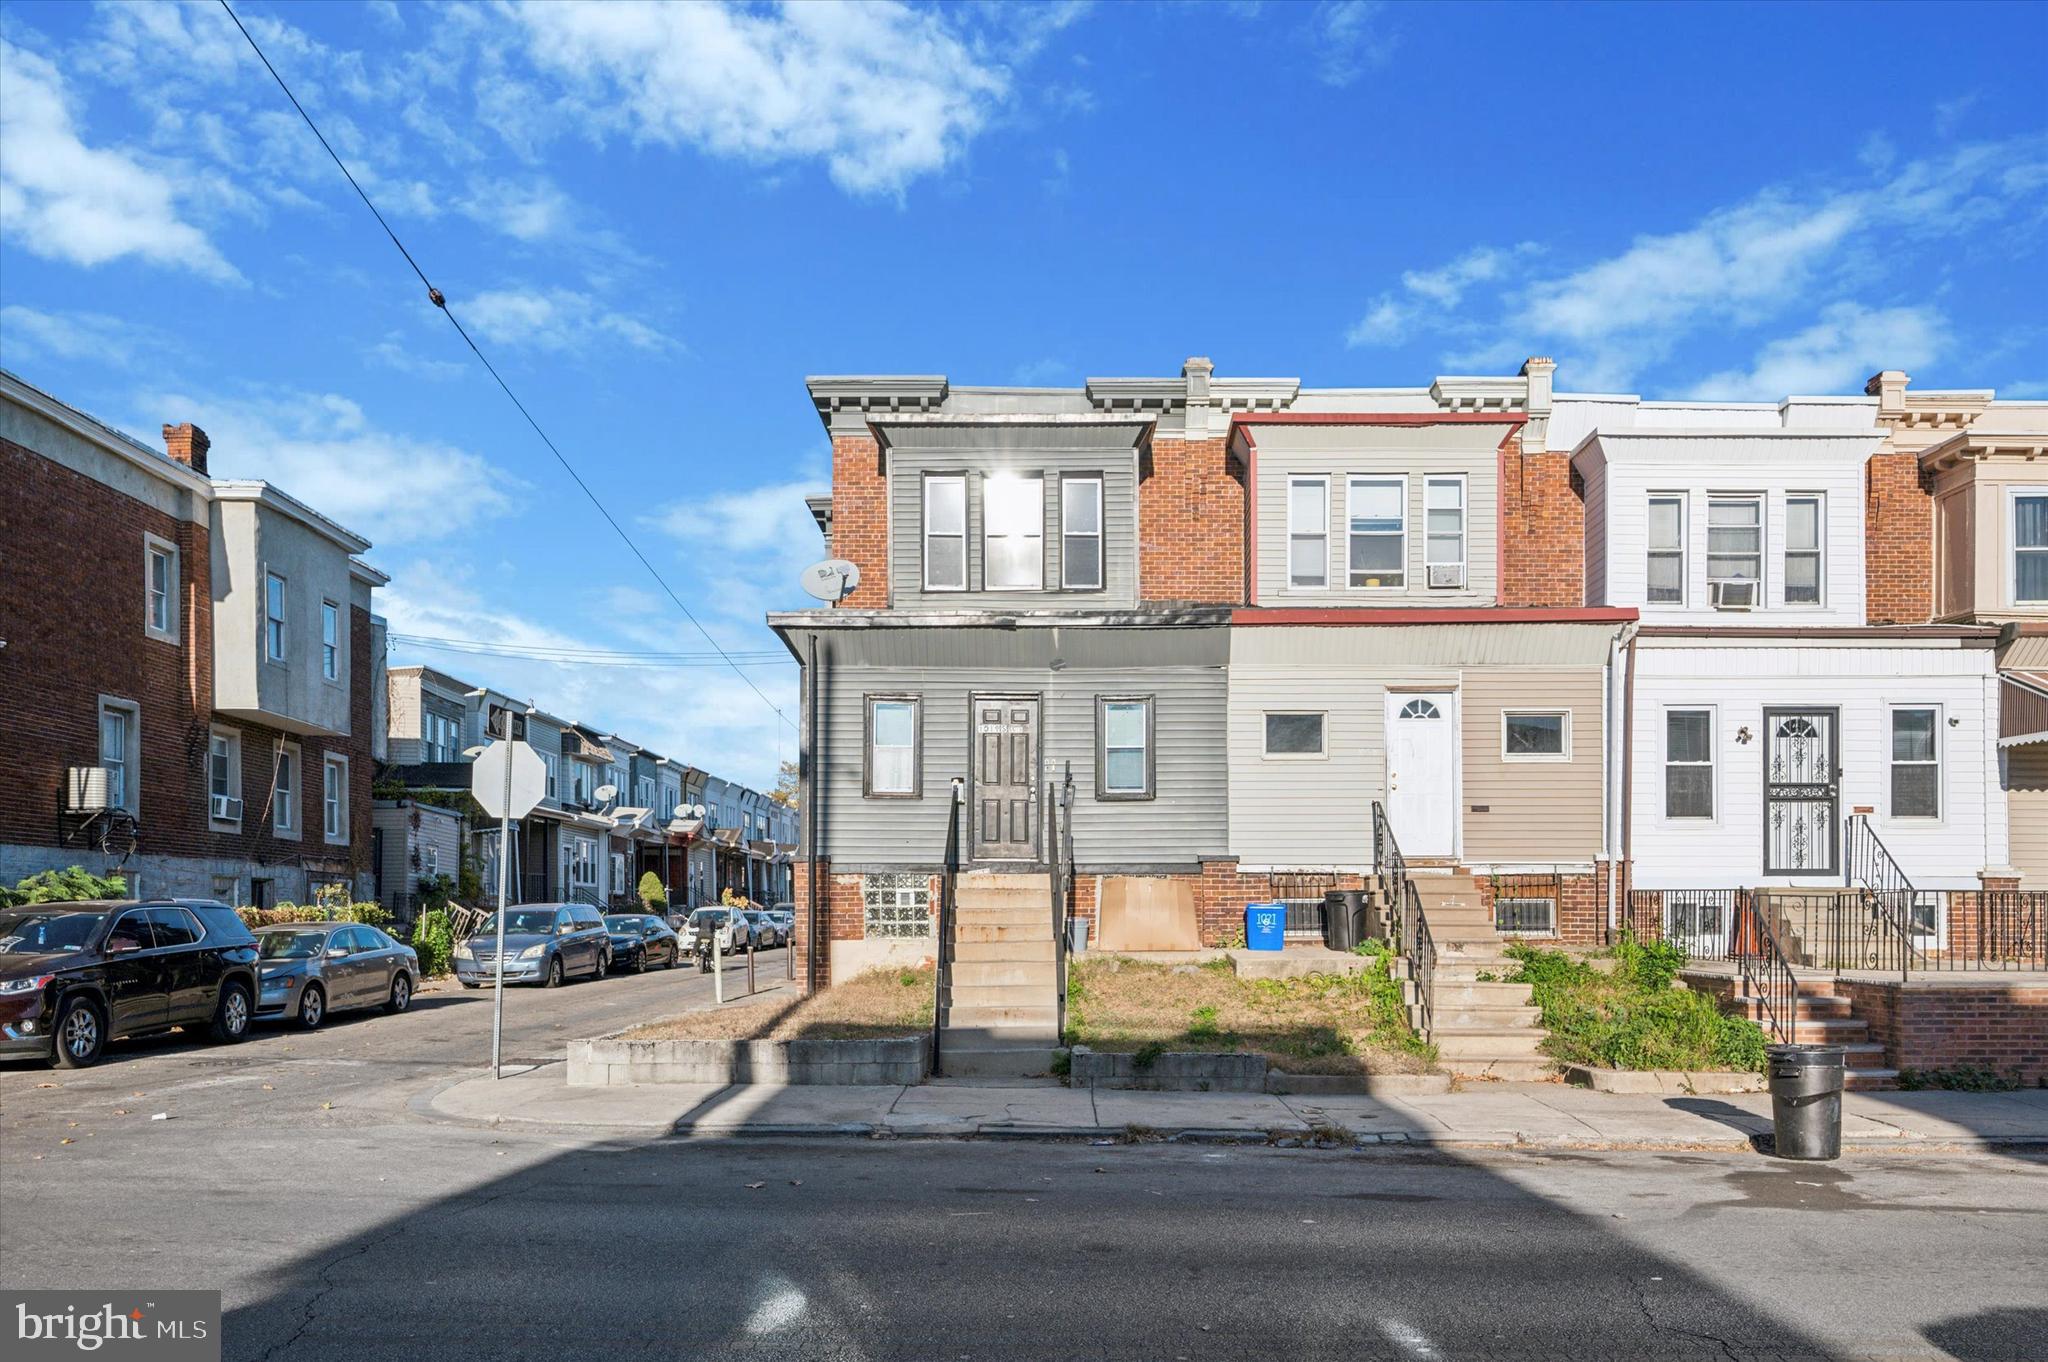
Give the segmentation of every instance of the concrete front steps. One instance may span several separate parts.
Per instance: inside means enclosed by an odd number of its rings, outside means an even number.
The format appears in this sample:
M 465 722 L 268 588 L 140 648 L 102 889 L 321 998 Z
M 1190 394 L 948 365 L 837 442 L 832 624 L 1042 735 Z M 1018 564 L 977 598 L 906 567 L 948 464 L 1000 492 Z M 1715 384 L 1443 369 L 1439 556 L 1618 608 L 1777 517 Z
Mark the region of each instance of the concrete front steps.
M 1554 1072 L 1553 1062 L 1539 1049 L 1546 1036 L 1528 984 L 1501 982 L 1516 967 L 1471 874 L 1456 872 L 1445 874 L 1419 874 L 1412 877 L 1436 951 L 1427 1039 L 1437 1046 L 1441 1067 L 1459 1077 L 1517 1080 L 1545 1078 Z M 1420 1023 L 1419 998 L 1412 976 L 1403 988 L 1413 1017 Z
M 1047 1073 L 1060 1039 L 1057 1033 L 1057 987 L 1050 879 L 1045 874 L 1002 874 L 977 872 L 957 877 L 951 982 L 943 997 L 940 1067 L 948 1078 L 1022 1078 Z
M 1850 999 L 1834 993 L 1829 979 L 1800 977 L 1795 1036 L 1800 1044 L 1840 1044 L 1845 1050 L 1845 1087 L 1851 1091 L 1891 1090 L 1897 1087 L 1898 1070 L 1889 1066 L 1883 1044 L 1870 1040 L 1867 1022 L 1855 1016 Z M 1738 990 L 1730 1000 L 1731 1010 L 1769 1028 L 1769 1021 L 1760 999 L 1741 994 Z

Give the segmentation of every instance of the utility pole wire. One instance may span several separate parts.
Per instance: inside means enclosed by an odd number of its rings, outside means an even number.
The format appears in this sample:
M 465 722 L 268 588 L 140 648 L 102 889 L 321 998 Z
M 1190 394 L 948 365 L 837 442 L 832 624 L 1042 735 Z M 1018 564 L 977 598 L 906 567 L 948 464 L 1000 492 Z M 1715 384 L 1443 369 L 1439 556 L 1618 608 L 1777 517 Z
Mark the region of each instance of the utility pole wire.
M 451 311 L 442 292 L 436 288 L 337 153 L 227 1 L 218 1 L 268 72 L 428 291 L 428 296 L 579 489 L 663 591 L 734 672 L 772 710 L 783 724 L 795 725 L 712 636 L 591 489 Z

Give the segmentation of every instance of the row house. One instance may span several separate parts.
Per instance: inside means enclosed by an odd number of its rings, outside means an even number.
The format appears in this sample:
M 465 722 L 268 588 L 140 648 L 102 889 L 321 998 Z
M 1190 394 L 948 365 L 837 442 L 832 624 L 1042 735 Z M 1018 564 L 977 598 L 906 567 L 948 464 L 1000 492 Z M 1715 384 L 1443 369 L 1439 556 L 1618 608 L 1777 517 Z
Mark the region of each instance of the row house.
M 1502 930 L 1592 943 L 1629 924 L 1640 892 L 1694 937 L 1726 930 L 1717 890 L 1838 887 L 1878 863 L 1912 884 L 1923 943 L 1941 948 L 1951 907 L 1983 888 L 2048 885 L 2037 851 L 2048 680 L 2041 404 L 1995 402 L 1990 393 L 1906 396 L 1904 375 L 1879 375 L 1864 394 L 1745 405 L 1555 392 L 1546 358 L 1505 376 L 1440 377 L 1426 387 L 1308 389 L 1293 379 L 1226 379 L 1195 358 L 1175 378 L 1092 379 L 1079 389 L 957 387 L 941 376 L 814 377 L 807 389 L 832 444 L 833 494 L 809 503 L 831 554 L 859 568 L 858 586 L 834 606 L 769 617 L 804 671 L 805 947 L 809 980 L 928 950 L 930 904 L 956 780 L 963 792 L 962 861 L 997 874 L 1050 864 L 1048 800 L 1065 807 L 1078 912 L 1104 923 L 1148 922 L 1152 946 L 1217 944 L 1241 928 L 1243 905 L 1361 886 L 1376 864 L 1375 808 L 1412 865 L 1472 873 Z
M 360 899 L 374 892 L 371 785 L 384 644 L 373 595 L 388 579 L 360 559 L 370 543 L 268 482 L 215 479 L 208 474 L 209 437 L 192 424 L 165 425 L 161 452 L 82 413 L 11 374 L 0 372 L 0 463 L 12 492 L 0 512 L 0 690 L 9 695 L 13 721 L 0 730 L 0 756 L 11 776 L 0 802 L 0 881 L 74 864 L 127 878 L 131 893 L 196 895 L 243 905 L 305 900 L 333 885 Z

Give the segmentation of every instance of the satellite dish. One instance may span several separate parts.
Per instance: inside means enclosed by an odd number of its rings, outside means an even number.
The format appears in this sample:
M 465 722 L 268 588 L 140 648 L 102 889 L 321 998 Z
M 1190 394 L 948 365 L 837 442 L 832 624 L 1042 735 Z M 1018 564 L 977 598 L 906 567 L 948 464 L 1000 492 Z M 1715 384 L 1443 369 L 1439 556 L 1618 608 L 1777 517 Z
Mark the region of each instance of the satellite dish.
M 616 800 L 619 794 L 617 787 L 610 784 L 597 786 L 593 792 L 593 798 L 600 803 L 608 804 Z
M 804 569 L 800 578 L 803 589 L 815 598 L 834 604 L 853 592 L 859 584 L 859 569 L 851 560 L 824 560 Z

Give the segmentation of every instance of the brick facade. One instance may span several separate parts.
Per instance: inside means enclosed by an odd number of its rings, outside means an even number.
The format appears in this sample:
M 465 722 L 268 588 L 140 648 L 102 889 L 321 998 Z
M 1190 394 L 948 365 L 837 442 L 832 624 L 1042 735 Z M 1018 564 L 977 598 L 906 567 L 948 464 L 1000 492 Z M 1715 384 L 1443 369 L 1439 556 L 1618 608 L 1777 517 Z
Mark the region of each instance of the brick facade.
M 872 435 L 838 435 L 833 437 L 832 522 L 832 551 L 835 557 L 855 562 L 860 572 L 860 585 L 839 604 L 848 608 L 886 608 L 890 603 L 888 490 L 878 441 Z
M 1499 598 L 1502 605 L 1512 607 L 1584 606 L 1584 490 L 1566 452 L 1523 453 L 1519 435 L 1508 438 L 1502 450 L 1499 503 L 1501 548 Z
M 1868 461 L 1866 493 L 1866 616 L 1869 623 L 1925 624 L 1932 616 L 1933 562 L 1933 498 L 1921 474 L 1917 455 L 1910 453 L 1879 453 Z
M 1230 457 L 1227 437 L 1196 440 L 1155 438 L 1143 466 L 1139 490 L 1139 578 L 1141 598 L 1147 602 L 1195 602 L 1211 604 L 1243 604 L 1246 600 L 1246 492 L 1242 471 Z
M 1540 940 L 1575 946 L 1595 946 L 1607 944 L 1611 935 L 1607 926 L 1607 864 L 1598 862 L 1590 875 L 1560 875 L 1553 881 L 1548 877 L 1476 876 L 1482 906 L 1491 909 L 1497 896 L 1555 897 L 1554 935 Z
M 213 641 L 210 542 L 207 526 L 158 509 L 11 441 L 0 440 L 0 473 L 11 492 L 0 504 L 0 544 L 6 544 L 6 572 L 0 572 L 0 619 L 5 621 L 6 648 L 0 650 L 0 691 L 9 697 L 9 722 L 0 726 L 0 767 L 10 774 L 0 791 L 0 857 L 14 874 L 74 863 L 99 873 L 138 873 L 142 892 L 212 893 L 214 876 L 233 874 L 243 895 L 251 878 L 272 878 L 277 896 L 304 896 L 308 861 L 318 862 L 318 875 L 368 880 L 370 833 L 371 629 L 367 610 L 352 610 L 351 736 L 302 738 L 301 822 L 312 825 L 298 843 L 276 838 L 266 819 L 271 759 L 281 732 L 258 724 L 221 720 L 241 736 L 242 830 L 216 830 L 210 818 L 207 766 L 213 715 Z M 99 763 L 99 704 L 102 696 L 136 706 L 139 835 L 132 859 L 62 842 L 59 825 L 66 768 Z M 178 635 L 175 644 L 145 633 L 144 534 L 170 542 L 178 548 Z M 319 755 L 328 749 L 350 757 L 350 845 L 330 847 L 319 837 Z
M 2029 1087 L 2048 1080 L 2048 986 L 2037 982 L 1939 979 L 1907 982 L 1844 978 L 1834 982 L 1835 992 L 1850 999 L 1855 1015 L 1867 1023 L 1870 1038 L 1883 1044 L 1892 1067 L 1905 1071 L 1971 1066 L 2017 1075 Z

